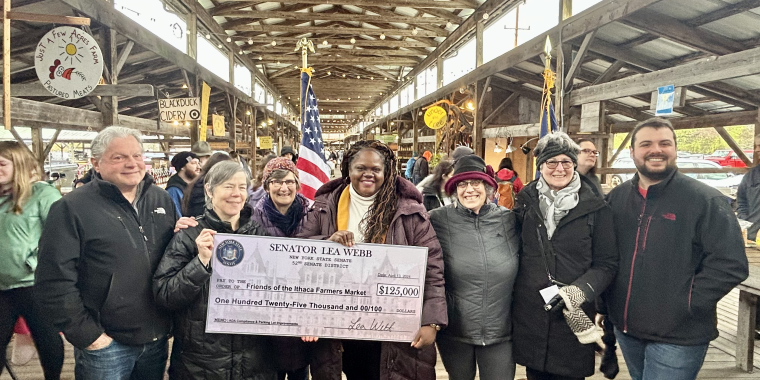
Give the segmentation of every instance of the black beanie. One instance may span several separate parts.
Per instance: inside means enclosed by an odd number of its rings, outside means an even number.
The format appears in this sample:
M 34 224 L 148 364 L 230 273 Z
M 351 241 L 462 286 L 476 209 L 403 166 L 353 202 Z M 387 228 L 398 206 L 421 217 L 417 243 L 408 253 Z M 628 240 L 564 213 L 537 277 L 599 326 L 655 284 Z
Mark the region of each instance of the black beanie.
M 486 172 L 486 162 L 480 157 L 473 154 L 469 155 L 466 155 L 458 159 L 455 164 L 453 176 L 454 175 L 465 172 Z
M 555 132 L 545 136 L 539 140 L 533 152 L 536 157 L 536 167 L 540 168 L 541 164 L 553 157 L 563 154 L 568 156 L 576 167 L 577 165 L 577 156 L 580 151 L 580 147 L 566 134 L 562 132 Z
M 172 168 L 173 166 L 177 172 L 181 171 L 184 166 L 189 162 L 194 159 L 198 158 L 197 154 L 190 152 L 180 152 L 173 157 L 171 161 Z

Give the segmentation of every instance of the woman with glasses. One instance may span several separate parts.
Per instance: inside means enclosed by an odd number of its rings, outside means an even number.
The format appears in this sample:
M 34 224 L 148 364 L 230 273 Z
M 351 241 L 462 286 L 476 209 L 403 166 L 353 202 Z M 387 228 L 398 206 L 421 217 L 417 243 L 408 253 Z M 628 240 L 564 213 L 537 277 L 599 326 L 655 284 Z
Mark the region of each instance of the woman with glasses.
M 266 193 L 254 206 L 252 219 L 260 224 L 269 235 L 279 237 L 294 237 L 302 230 L 306 217 L 309 205 L 309 200 L 299 193 L 300 183 L 296 166 L 291 159 L 284 157 L 272 158 L 264 167 L 261 176 L 261 184 Z M 273 341 L 279 380 L 303 380 L 308 379 L 310 361 L 312 357 L 319 359 L 333 357 L 333 362 L 340 362 L 340 351 L 339 343 L 329 340 L 318 340 L 311 337 L 298 338 L 290 337 L 274 337 Z M 332 370 L 324 367 L 324 362 L 315 362 L 311 367 L 313 379 L 339 379 L 340 368 L 336 365 Z M 318 343 L 305 343 L 314 341 Z
M 594 185 L 594 189 L 600 196 L 604 196 L 600 181 L 596 174 L 596 165 L 599 152 L 592 141 L 586 138 L 577 139 L 577 142 L 581 150 L 578 156 L 578 165 L 577 170 L 579 174 L 589 180 Z
M 436 378 L 435 370 L 436 352 L 434 342 L 438 331 L 447 324 L 446 304 L 444 292 L 443 266 L 441 249 L 422 202 L 422 196 L 413 184 L 398 174 L 395 155 L 387 145 L 377 140 L 355 142 L 345 154 L 341 167 L 342 177 L 326 183 L 317 191 L 314 204 L 308 215 L 304 229 L 298 236 L 332 241 L 350 247 L 357 243 L 387 244 L 426 247 L 428 251 L 420 328 L 416 332 L 411 342 L 388 342 L 353 340 L 343 340 L 342 368 L 348 380 L 380 380 L 403 379 L 432 380 Z
M 445 191 L 453 197 L 453 204 L 433 210 L 429 216 L 443 249 L 444 273 L 449 325 L 439 333 L 437 341 L 443 363 L 451 380 L 474 380 L 477 366 L 480 380 L 514 379 L 515 364 L 512 358 L 512 331 L 511 310 L 513 287 L 518 268 L 519 237 L 515 229 L 516 221 L 515 214 L 504 207 L 494 204 L 491 200 L 497 185 L 492 173 L 488 173 L 484 159 L 474 155 L 468 155 L 456 161 L 453 175 L 445 185 Z
M 592 320 L 595 315 L 595 300 L 607 287 L 617 272 L 618 256 L 611 209 L 593 190 L 593 184 L 580 176 L 576 170 L 580 148 L 566 134 L 559 132 L 542 137 L 534 150 L 540 178 L 527 185 L 518 195 L 514 211 L 521 226 L 522 250 L 515 287 L 512 317 L 515 362 L 525 366 L 528 380 L 564 380 L 581 379 L 594 374 L 594 345 L 600 338 Z

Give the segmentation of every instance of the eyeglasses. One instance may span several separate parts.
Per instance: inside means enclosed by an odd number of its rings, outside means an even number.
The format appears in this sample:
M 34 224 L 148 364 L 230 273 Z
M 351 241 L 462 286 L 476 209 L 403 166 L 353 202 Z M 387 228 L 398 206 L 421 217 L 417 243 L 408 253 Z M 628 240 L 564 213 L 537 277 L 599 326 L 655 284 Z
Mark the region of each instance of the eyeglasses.
M 287 180 L 273 180 L 269 181 L 269 185 L 271 186 L 273 185 L 278 188 L 282 187 L 284 185 L 291 187 L 295 186 L 297 182 L 294 180 L 289 179 Z
M 569 169 L 573 166 L 573 162 L 569 160 L 558 161 L 554 160 L 547 160 L 549 161 L 545 161 L 545 164 L 548 169 L 556 169 L 558 164 L 562 163 L 561 164 L 564 169 Z
M 599 156 L 600 152 L 597 150 L 586 149 L 582 149 L 581 152 L 585 154 L 592 154 L 595 156 Z
M 467 188 L 468 186 L 472 186 L 474 190 L 483 187 L 484 183 L 483 180 L 464 180 L 466 181 L 461 181 L 457 183 L 457 188 L 463 190 Z

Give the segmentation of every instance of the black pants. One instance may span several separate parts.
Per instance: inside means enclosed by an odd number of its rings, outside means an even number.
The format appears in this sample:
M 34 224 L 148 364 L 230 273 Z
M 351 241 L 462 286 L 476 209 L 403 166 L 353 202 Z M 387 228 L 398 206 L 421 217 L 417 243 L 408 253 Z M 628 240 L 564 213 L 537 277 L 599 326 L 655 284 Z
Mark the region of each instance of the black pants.
M 13 334 L 14 326 L 19 316 L 23 316 L 28 326 L 39 355 L 40 361 L 46 380 L 59 380 L 63 363 L 64 355 L 63 342 L 56 328 L 42 315 L 33 308 L 34 293 L 32 287 L 25 287 L 15 289 L 0 291 L 0 375 L 6 365 L 6 350 Z
M 570 377 L 557 375 L 539 371 L 526 367 L 526 374 L 528 380 L 581 380 L 586 379 L 583 377 Z
M 307 366 L 305 367 L 291 371 L 278 371 L 278 380 L 286 380 L 286 376 L 288 380 L 309 380 L 309 367 Z
M 380 374 L 381 348 L 381 342 L 373 341 L 344 340 L 342 343 L 344 348 L 343 357 L 343 370 L 347 380 L 380 380 Z

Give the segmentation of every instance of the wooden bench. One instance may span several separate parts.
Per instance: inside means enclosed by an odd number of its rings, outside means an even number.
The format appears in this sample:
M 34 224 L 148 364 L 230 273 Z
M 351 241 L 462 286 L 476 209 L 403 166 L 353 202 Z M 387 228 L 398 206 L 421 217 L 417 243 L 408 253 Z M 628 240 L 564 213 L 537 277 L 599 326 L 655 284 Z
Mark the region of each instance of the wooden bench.
M 754 353 L 756 313 L 756 308 L 760 294 L 760 267 L 750 265 L 749 270 L 749 277 L 743 282 L 736 287 L 740 290 L 739 300 L 736 345 L 736 363 L 738 367 L 747 372 L 752 372 L 754 367 Z

